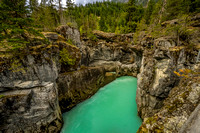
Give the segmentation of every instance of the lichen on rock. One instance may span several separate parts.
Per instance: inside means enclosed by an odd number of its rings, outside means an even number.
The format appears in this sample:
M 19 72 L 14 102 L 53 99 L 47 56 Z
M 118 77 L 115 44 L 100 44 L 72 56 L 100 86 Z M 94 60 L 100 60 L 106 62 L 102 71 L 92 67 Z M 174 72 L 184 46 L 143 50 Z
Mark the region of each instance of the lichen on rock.
M 159 110 L 160 111 L 151 117 L 145 118 L 143 123 L 138 132 L 142 132 L 145 130 L 149 132 L 154 132 L 155 130 L 154 131 L 155 128 L 159 130 L 161 131 L 159 132 L 178 132 L 191 114 L 195 109 L 199 103 L 200 95 L 200 89 L 199 82 L 200 84 L 200 79 L 199 77 L 192 79 L 181 79 L 180 83 L 179 83 L 178 87 L 173 88 L 170 92 L 168 98 L 164 100 L 163 107 Z

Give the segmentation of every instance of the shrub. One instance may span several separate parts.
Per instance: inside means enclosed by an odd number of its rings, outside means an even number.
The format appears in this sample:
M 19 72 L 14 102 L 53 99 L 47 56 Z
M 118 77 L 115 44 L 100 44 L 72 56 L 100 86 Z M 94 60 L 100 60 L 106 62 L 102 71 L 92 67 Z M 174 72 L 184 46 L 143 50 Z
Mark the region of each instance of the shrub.
M 4 95 L 0 95 L 0 99 L 4 97 Z
M 73 58 L 69 53 L 67 49 L 63 48 L 60 52 L 60 62 L 65 64 L 66 65 L 75 65 L 76 61 L 76 58 Z

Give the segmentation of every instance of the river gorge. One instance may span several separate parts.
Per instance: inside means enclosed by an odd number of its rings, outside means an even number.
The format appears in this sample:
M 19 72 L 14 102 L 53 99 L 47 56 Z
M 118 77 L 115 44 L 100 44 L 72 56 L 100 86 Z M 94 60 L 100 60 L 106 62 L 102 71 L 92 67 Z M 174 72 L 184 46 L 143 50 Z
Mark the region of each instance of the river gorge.
M 133 43 L 133 34 L 123 34 L 107 33 L 95 31 L 93 35 L 97 38 L 97 42 L 81 35 L 78 30 L 72 27 L 64 25 L 57 28 L 55 32 L 46 32 L 42 34 L 49 40 L 50 44 L 43 44 L 42 41 L 35 41 L 33 46 L 31 46 L 29 51 L 22 51 L 23 54 L 15 54 L 12 58 L 6 56 L 1 58 L 0 73 L 0 127 L 1 131 L 6 133 L 17 132 L 50 132 L 55 133 L 66 130 L 72 130 L 74 126 L 72 120 L 79 122 L 82 118 L 84 124 L 82 128 L 92 129 L 104 132 L 116 130 L 120 133 L 124 133 L 135 132 L 139 128 L 138 132 L 174 132 L 190 130 L 199 130 L 186 123 L 198 123 L 198 118 L 194 117 L 199 111 L 200 86 L 199 81 L 200 63 L 196 62 L 199 48 L 195 45 L 192 50 L 185 46 L 177 44 L 175 39 L 166 37 L 154 38 L 147 36 L 143 36 L 137 45 Z M 134 115 L 139 121 L 137 127 L 133 128 L 135 124 Z M 71 39 L 74 45 L 66 43 L 67 39 Z M 101 127 L 90 126 L 89 122 L 96 124 Z M 109 92 L 114 89 L 121 90 L 120 92 Z M 70 126 L 65 129 L 65 125 L 66 121 Z M 125 83 L 125 78 L 132 83 Z M 71 113 L 62 114 L 71 110 Z M 14 59 L 15 63 L 9 63 Z M 109 89 L 108 86 L 116 86 Z M 90 103 L 94 109 L 88 106 Z M 86 106 L 87 110 L 80 106 Z M 184 75 L 178 74 L 182 71 Z M 122 90 L 129 89 L 128 92 Z M 117 84 L 122 81 L 121 85 Z M 77 129 L 78 130 L 87 130 L 85 129 Z M 106 116 L 107 120 L 102 116 Z M 90 112 L 92 110 L 96 113 Z M 94 122 L 91 121 L 95 118 Z
M 89 133 L 133 133 L 137 131 L 140 126 L 142 122 L 141 118 L 137 114 L 136 94 L 137 84 L 137 79 L 132 77 L 120 77 L 102 88 L 93 96 L 89 99 L 79 104 L 74 108 L 70 111 L 63 114 L 64 124 L 63 128 L 61 133 L 82 133 L 80 132 Z

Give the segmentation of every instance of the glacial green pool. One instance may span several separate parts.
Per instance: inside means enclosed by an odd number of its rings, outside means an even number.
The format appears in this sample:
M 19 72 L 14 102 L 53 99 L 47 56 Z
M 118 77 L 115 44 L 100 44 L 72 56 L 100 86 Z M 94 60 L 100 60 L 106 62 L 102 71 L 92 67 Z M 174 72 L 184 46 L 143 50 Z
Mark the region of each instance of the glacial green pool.
M 112 82 L 99 90 L 96 94 L 89 99 L 79 104 L 74 108 L 70 111 L 63 114 L 64 121 L 64 125 L 62 129 L 61 133 L 136 133 L 136 132 L 142 123 L 142 120 L 137 116 L 136 93 L 137 83 L 137 79 L 129 76 L 124 76 L 126 77 L 121 77 Z

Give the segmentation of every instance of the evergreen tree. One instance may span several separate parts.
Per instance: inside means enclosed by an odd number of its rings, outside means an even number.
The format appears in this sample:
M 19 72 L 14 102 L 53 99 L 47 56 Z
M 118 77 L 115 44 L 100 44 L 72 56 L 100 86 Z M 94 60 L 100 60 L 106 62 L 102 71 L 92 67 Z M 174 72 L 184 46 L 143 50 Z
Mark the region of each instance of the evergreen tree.
M 29 0 L 29 8 L 32 13 L 35 9 L 36 11 L 38 7 L 39 6 L 38 1 L 39 0 Z
M 127 5 L 127 14 L 126 19 L 128 28 L 126 32 L 134 32 L 136 30 L 137 24 L 141 19 L 143 15 L 143 8 L 142 6 L 138 6 L 136 5 L 136 1 L 134 0 L 129 0 L 128 4 Z
M 82 5 L 78 6 L 74 6 L 72 12 L 73 20 L 75 20 L 77 22 L 78 26 L 80 29 L 81 33 L 89 33 L 89 31 L 96 30 L 101 30 L 107 32 L 115 32 L 116 28 L 119 26 L 122 31 L 119 33 L 124 33 L 126 28 L 126 18 L 125 20 L 126 12 L 126 3 L 119 3 L 107 1 L 103 1 L 105 2 L 101 2 L 89 3 L 84 6 Z M 90 25 L 86 25 L 86 23 L 88 24 Z M 117 29 L 119 32 L 119 28 Z M 85 30 L 85 31 L 83 30 L 84 28 Z
M 200 10 L 200 0 L 191 0 L 191 3 L 189 7 L 189 12 L 198 12 L 199 14 Z
M 0 3 L 0 31 L 1 35 L 0 37 L 1 41 L 5 39 L 7 39 L 7 46 L 8 44 L 12 45 L 16 45 L 15 47 L 19 46 L 25 43 L 29 40 L 28 39 L 25 33 L 25 32 L 29 32 L 33 31 L 27 26 L 30 26 L 32 21 L 31 20 L 31 19 L 27 17 L 29 15 L 29 11 L 27 6 L 26 4 L 26 0 L 1 0 Z
M 58 10 L 57 5 L 55 5 L 56 0 L 42 0 L 40 4 L 37 8 L 37 10 L 34 10 L 31 14 L 31 16 L 34 20 L 35 27 L 39 28 L 44 31 L 51 31 L 61 23 L 60 20 L 61 20 L 60 16 L 60 12 Z
M 66 4 L 68 15 L 70 18 L 71 23 L 72 22 L 73 16 L 72 15 L 74 4 L 72 1 L 73 0 L 67 0 L 66 3 Z
M 162 17 L 163 11 L 162 13 L 163 4 L 163 0 L 158 0 L 158 2 L 156 3 L 153 11 L 150 19 L 151 23 L 152 24 L 156 24 L 160 23 L 160 21 Z
M 128 4 L 127 5 L 127 21 L 132 21 L 135 15 L 134 14 L 136 10 L 136 4 L 135 0 L 129 0 Z
M 46 6 L 47 5 L 47 1 L 49 0 L 41 0 L 41 5 Z
M 58 4 L 59 8 L 58 6 L 60 19 L 60 24 L 65 24 L 64 16 L 63 13 L 62 0 L 58 0 Z
M 105 18 L 102 16 L 99 22 L 100 30 L 103 31 L 107 31 L 107 27 L 105 22 Z
M 155 4 L 154 0 L 150 0 L 148 3 L 148 5 L 146 9 L 144 17 L 145 21 L 146 24 L 150 24 L 150 19 L 154 9 L 155 5 Z
M 167 0 L 167 3 L 165 13 L 163 19 L 163 21 L 168 20 L 174 19 L 177 18 L 178 15 L 187 14 L 189 14 L 191 12 L 200 12 L 199 8 L 200 4 L 199 0 Z

